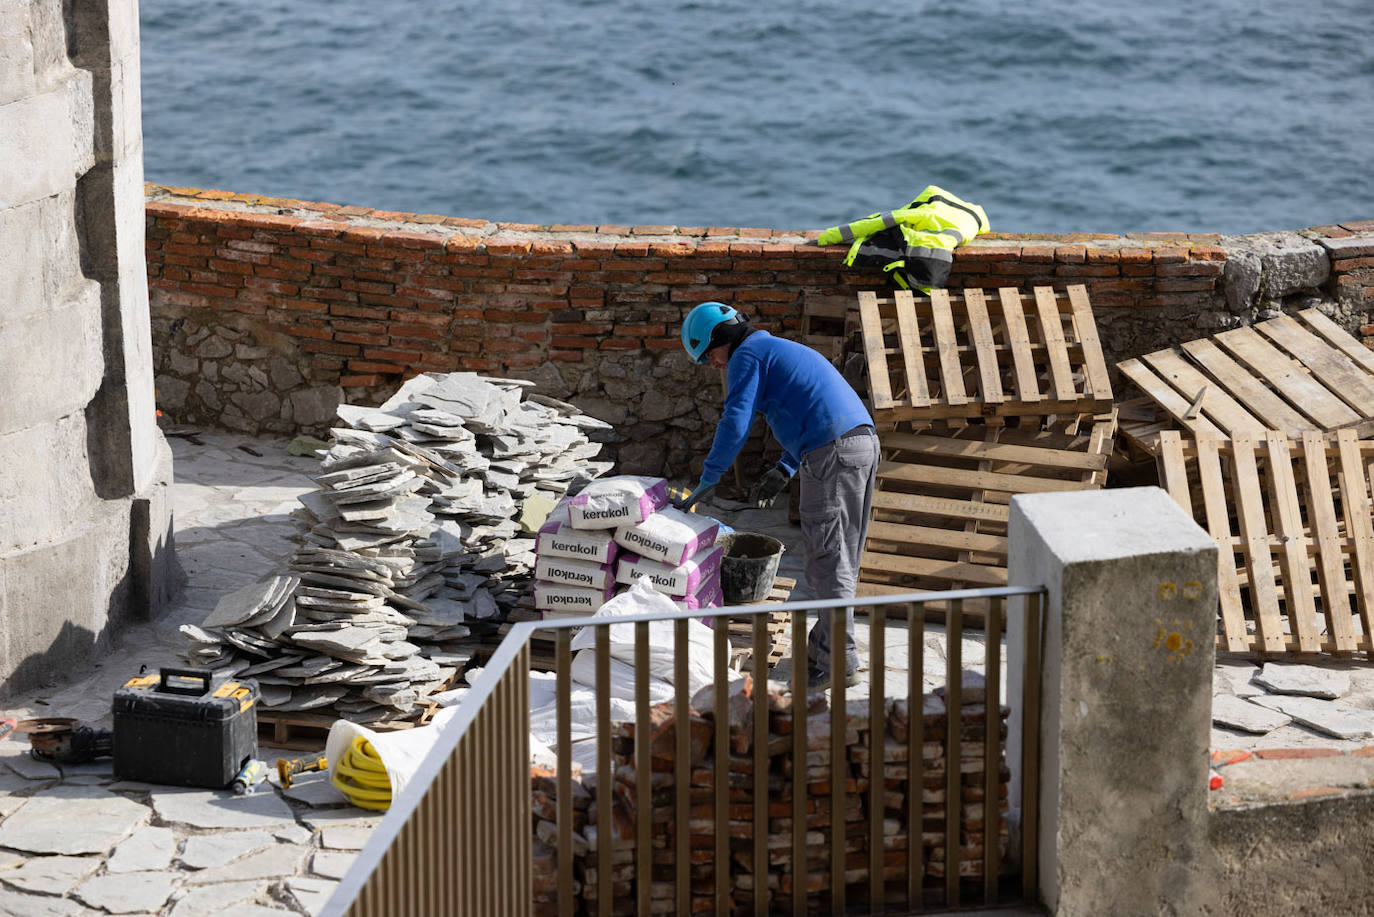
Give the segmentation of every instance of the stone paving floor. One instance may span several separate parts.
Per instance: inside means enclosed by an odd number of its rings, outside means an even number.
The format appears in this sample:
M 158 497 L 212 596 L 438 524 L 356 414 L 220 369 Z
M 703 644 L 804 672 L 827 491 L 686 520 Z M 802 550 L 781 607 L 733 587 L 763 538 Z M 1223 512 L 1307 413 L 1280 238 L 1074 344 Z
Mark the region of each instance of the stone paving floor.
M 0 742 L 0 915 L 142 914 L 181 917 L 220 914 L 242 917 L 287 913 L 317 913 L 381 816 L 348 805 L 320 775 L 308 775 L 288 792 L 269 782 L 252 795 L 237 797 L 228 791 L 183 790 L 115 780 L 109 760 L 61 768 L 28 757 L 26 742 L 13 736 Z M 142 667 L 181 665 L 179 625 L 200 622 L 223 594 L 281 570 L 292 549 L 289 515 L 299 494 L 313 488 L 308 476 L 317 461 L 286 455 L 287 441 L 202 432 L 197 443 L 177 436 L 170 440 L 175 456 L 174 500 L 177 552 L 189 581 L 175 606 L 159 620 L 130 628 L 97 664 L 7 704 L 6 717 L 67 716 L 108 728 L 112 693 Z M 1371 740 L 1338 741 L 1302 726 L 1288 725 L 1260 737 L 1217 728 L 1212 747 L 1330 749 L 1351 753 Z M 778 573 L 801 579 L 798 531 L 782 510 L 721 512 L 736 528 L 773 534 L 789 545 Z M 888 684 L 893 694 L 904 691 L 908 663 L 905 632 L 893 625 L 887 639 Z M 945 642 L 940 627 L 929 626 L 924 644 L 926 690 L 944 682 Z M 1222 662 L 1214 679 L 1218 696 L 1253 692 L 1251 664 Z M 1374 671 L 1365 666 L 1330 664 L 1352 676 L 1347 702 L 1374 710 Z M 965 635 L 963 653 L 967 668 L 981 670 L 981 634 Z M 1346 769 L 1343 785 L 1374 786 L 1361 769 Z M 259 757 L 271 763 L 300 753 L 261 747 Z M 868 627 L 861 620 L 855 631 L 862 659 L 867 660 Z M 1262 770 L 1252 781 L 1267 785 L 1277 778 Z M 789 660 L 784 659 L 773 676 L 787 678 Z

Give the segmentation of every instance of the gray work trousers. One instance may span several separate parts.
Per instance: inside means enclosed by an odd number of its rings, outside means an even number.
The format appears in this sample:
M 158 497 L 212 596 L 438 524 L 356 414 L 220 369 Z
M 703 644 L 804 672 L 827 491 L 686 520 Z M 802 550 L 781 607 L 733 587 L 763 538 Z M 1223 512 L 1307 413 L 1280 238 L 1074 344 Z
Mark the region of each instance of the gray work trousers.
M 873 500 L 879 451 L 878 438 L 869 427 L 853 432 L 804 454 L 800 469 L 800 512 L 807 590 L 809 599 L 853 598 Z M 825 671 L 830 671 L 831 612 L 822 610 L 808 637 L 810 666 Z M 846 609 L 845 673 L 852 673 L 859 665 L 853 630 L 853 609 Z

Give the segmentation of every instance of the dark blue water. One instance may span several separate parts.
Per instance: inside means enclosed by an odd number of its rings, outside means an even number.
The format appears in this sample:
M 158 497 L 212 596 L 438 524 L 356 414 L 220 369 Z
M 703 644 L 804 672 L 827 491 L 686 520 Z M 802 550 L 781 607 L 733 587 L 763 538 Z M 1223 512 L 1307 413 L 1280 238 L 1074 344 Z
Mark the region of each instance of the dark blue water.
M 902 204 L 931 182 L 983 204 L 995 229 L 1007 231 L 1257 231 L 1374 218 L 1374 10 L 1368 0 L 1336 0 L 1315 4 L 1238 0 L 1071 3 L 1066 0 L 865 3 L 607 0 L 461 2 L 447 0 L 142 0 L 143 127 L 148 180 L 392 209 L 535 223 L 641 223 L 818 228 Z

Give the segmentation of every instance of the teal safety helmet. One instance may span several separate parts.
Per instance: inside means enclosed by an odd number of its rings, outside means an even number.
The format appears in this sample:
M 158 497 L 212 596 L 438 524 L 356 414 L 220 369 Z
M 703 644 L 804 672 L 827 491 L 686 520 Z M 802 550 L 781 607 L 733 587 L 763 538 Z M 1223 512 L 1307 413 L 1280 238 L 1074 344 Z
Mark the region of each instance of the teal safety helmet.
M 712 346 L 712 338 L 716 330 L 723 325 L 739 323 L 746 320 L 734 309 L 719 302 L 704 302 L 696 306 L 689 312 L 682 325 L 682 340 L 684 348 L 695 363 L 702 363 Z

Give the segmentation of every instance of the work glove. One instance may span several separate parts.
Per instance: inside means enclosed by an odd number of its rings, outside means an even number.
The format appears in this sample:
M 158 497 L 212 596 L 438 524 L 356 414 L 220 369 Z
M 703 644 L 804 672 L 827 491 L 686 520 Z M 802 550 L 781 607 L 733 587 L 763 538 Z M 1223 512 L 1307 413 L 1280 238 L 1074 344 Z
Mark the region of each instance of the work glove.
M 768 471 L 751 486 L 748 495 L 748 502 L 752 503 L 759 508 L 765 508 L 771 506 L 778 496 L 787 485 L 790 477 L 780 468 L 775 466 Z
M 711 485 L 700 485 L 684 498 L 672 500 L 671 505 L 680 511 L 689 512 L 695 504 L 708 498 L 715 491 L 715 484 Z

